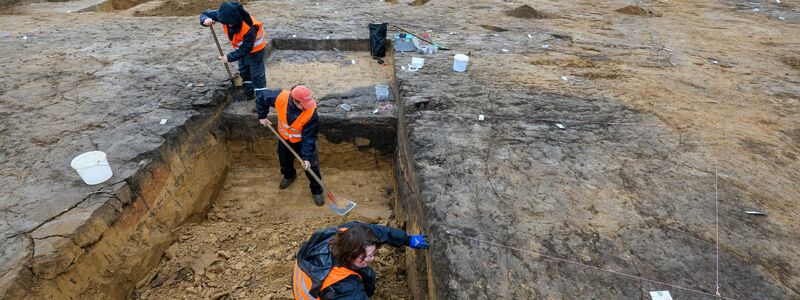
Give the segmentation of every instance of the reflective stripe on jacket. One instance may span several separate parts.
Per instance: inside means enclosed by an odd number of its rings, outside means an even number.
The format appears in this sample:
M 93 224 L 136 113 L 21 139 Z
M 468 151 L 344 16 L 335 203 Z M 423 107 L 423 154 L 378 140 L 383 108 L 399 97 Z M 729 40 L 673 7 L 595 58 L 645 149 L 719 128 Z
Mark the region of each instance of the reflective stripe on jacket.
M 294 267 L 292 285 L 293 294 L 295 300 L 306 300 L 319 299 L 321 298 L 312 296 L 312 279 L 298 267 L 298 264 L 296 260 Z M 313 292 L 313 294 L 319 295 L 321 291 L 351 275 L 355 275 L 361 277 L 357 272 L 344 267 L 332 267 L 319 289 Z
M 309 121 L 314 114 L 316 108 L 304 110 L 295 120 L 290 126 L 287 121 L 288 115 L 288 103 L 290 92 L 288 91 L 282 91 L 275 100 L 275 104 L 278 120 L 278 130 L 283 139 L 287 140 L 292 143 L 296 143 L 302 141 L 302 133 L 304 125 Z
M 259 51 L 263 50 L 266 44 L 266 35 L 263 28 L 263 24 L 259 21 L 252 17 L 251 18 L 254 26 L 258 28 L 256 36 L 253 47 L 250 53 L 255 53 Z M 232 40 L 231 38 L 231 43 L 234 49 L 238 49 L 241 45 L 244 39 L 244 35 L 250 30 L 250 26 L 246 22 L 242 21 L 240 30 L 238 33 L 234 34 Z M 228 33 L 228 26 L 223 26 L 226 36 L 230 36 Z

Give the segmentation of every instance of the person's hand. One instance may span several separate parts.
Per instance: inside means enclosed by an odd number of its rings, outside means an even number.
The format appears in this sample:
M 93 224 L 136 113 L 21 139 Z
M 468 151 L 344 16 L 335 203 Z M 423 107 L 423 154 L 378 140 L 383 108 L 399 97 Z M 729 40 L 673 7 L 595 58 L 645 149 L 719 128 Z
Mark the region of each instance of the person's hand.
M 205 26 L 209 26 L 214 24 L 214 20 L 211 18 L 207 18 L 203 20 L 203 25 Z
M 302 162 L 302 166 L 304 170 L 309 170 L 310 166 L 311 166 L 310 161 L 306 160 L 303 160 Z
M 265 118 L 263 119 L 259 119 L 259 123 L 263 125 L 263 126 L 272 125 L 271 121 L 268 120 L 270 119 Z
M 219 56 L 218 58 L 223 64 L 228 63 L 227 57 L 225 56 Z
M 427 249 L 429 246 L 428 242 L 426 239 L 427 235 L 423 234 L 421 235 L 414 235 L 410 236 L 409 244 L 409 248 L 410 247 L 414 249 Z

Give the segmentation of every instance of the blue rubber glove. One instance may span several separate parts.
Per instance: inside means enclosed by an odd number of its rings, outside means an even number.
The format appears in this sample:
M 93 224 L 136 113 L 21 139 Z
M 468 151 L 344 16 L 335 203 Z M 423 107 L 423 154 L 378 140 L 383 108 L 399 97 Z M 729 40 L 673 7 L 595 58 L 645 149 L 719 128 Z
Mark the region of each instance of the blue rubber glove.
M 410 236 L 409 244 L 409 248 L 410 247 L 414 249 L 427 249 L 429 246 L 428 242 L 425 237 L 428 235 L 423 234 L 421 235 L 414 235 Z

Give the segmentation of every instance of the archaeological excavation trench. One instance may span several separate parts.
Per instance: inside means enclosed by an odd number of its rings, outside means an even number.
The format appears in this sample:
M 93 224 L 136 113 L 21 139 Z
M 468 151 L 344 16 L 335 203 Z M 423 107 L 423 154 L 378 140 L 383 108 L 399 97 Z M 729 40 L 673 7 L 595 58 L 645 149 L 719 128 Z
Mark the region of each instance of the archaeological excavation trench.
M 277 141 L 270 131 L 258 124 L 252 101 L 244 101 L 240 91 L 220 89 L 194 104 L 199 112 L 181 126 L 169 132 L 158 151 L 139 157 L 143 168 L 127 180 L 81 205 L 89 210 L 96 204 L 105 207 L 95 211 L 94 222 L 81 227 L 80 231 L 103 233 L 98 238 L 88 241 L 64 238 L 68 233 L 59 233 L 59 222 L 47 225 L 53 229 L 32 237 L 39 240 L 53 239 L 57 254 L 52 257 L 34 257 L 33 272 L 42 277 L 32 280 L 28 298 L 163 299 L 186 298 L 291 299 L 289 280 L 295 253 L 313 231 L 355 220 L 392 226 L 419 233 L 417 221 L 401 192 L 409 190 L 394 178 L 408 169 L 396 165 L 395 155 L 398 143 L 396 108 L 392 101 L 375 101 L 374 84 L 394 84 L 391 64 L 375 64 L 368 52 L 350 51 L 363 49 L 363 41 L 314 41 L 277 41 L 267 61 L 268 74 L 282 74 L 269 82 L 269 86 L 282 87 L 303 83 L 314 87 L 319 102 L 320 124 L 319 150 L 322 179 L 338 198 L 358 202 L 358 207 L 344 218 L 324 207 L 313 205 L 306 177 L 299 171 L 297 180 L 286 190 L 277 189 L 281 178 L 276 153 Z M 404 299 L 413 297 L 410 288 L 419 296 L 426 294 L 427 279 L 424 260 L 405 250 L 383 247 L 374 266 L 379 278 L 377 297 L 384 299 Z M 350 103 L 351 111 L 345 111 L 338 106 L 342 103 Z M 110 197 L 116 205 L 102 204 Z M 316 51 L 335 46 L 337 51 Z M 113 210 L 122 211 L 115 217 Z M 270 117 L 275 122 L 274 110 Z

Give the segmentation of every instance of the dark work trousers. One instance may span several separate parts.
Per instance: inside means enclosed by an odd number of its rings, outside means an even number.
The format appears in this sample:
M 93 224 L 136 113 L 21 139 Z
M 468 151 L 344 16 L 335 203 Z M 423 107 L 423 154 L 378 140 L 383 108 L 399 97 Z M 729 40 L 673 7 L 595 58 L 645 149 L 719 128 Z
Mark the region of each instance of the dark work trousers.
M 243 81 L 243 89 L 246 95 L 251 95 L 255 93 L 255 97 L 258 98 L 266 88 L 266 80 L 264 60 L 265 52 L 266 51 L 262 50 L 257 52 L 246 55 L 239 60 L 238 65 L 238 69 Z
M 286 148 L 282 142 L 279 141 L 277 151 L 279 158 L 281 173 L 284 178 L 294 179 L 297 176 L 294 164 L 295 158 L 293 154 Z M 306 176 L 310 182 L 309 186 L 313 195 L 322 195 L 323 190 L 319 183 L 317 183 L 309 172 L 305 171 Z M 311 165 L 310 169 L 321 179 L 322 178 L 319 167 L 318 158 L 310 161 Z M 287 141 L 294 150 L 299 154 L 301 150 L 301 143 L 303 142 L 293 143 Z

